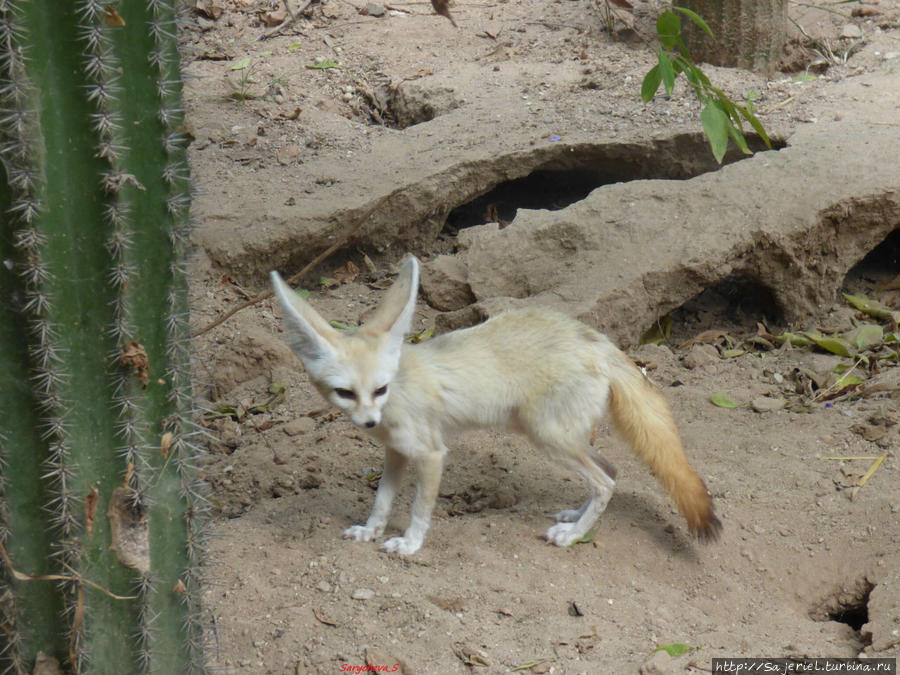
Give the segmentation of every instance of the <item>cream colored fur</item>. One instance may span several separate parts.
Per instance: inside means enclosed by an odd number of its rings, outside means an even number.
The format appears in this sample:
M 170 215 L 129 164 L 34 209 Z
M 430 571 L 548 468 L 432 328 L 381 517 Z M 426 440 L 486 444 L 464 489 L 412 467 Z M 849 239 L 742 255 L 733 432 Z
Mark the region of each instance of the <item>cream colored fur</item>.
M 591 493 L 581 508 L 559 512 L 545 536 L 549 542 L 566 547 L 586 536 L 605 508 L 615 487 L 615 469 L 591 448 L 592 432 L 610 410 L 616 429 L 661 482 L 687 520 L 690 529 L 703 540 L 715 539 L 721 526 L 716 517 L 706 487 L 688 463 L 668 405 L 659 391 L 607 337 L 562 314 L 540 310 L 509 311 L 475 327 L 446 334 L 416 345 L 403 344 L 403 335 L 410 330 L 418 288 L 418 262 L 410 257 L 374 317 L 352 335 L 335 330 L 273 272 L 272 281 L 283 311 L 287 339 L 322 395 L 386 445 L 385 466 L 367 524 L 348 527 L 345 537 L 367 542 L 383 534 L 403 470 L 409 462 L 417 473 L 417 489 L 407 532 L 381 544 L 388 551 L 411 555 L 422 546 L 437 496 L 447 450 L 443 439 L 456 430 L 475 427 L 505 428 L 525 435 L 552 460 L 584 477 Z

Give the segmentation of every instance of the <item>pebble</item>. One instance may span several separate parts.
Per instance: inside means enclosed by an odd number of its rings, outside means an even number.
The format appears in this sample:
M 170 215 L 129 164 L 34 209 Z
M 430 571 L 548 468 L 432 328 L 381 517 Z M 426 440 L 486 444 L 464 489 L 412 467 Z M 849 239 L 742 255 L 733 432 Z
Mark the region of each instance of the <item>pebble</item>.
M 375 596 L 375 592 L 373 590 L 365 588 L 360 588 L 353 591 L 350 598 L 357 600 L 370 600 Z
M 296 436 L 311 432 L 315 429 L 315 422 L 312 418 L 304 416 L 290 421 L 286 423 L 281 427 L 284 433 L 290 436 Z
M 760 413 L 780 410 L 784 408 L 786 404 L 785 399 L 766 397 L 768 396 L 759 396 L 751 401 L 750 405 L 753 410 Z
M 862 31 L 857 25 L 853 24 L 846 24 L 842 29 L 840 35 L 841 38 L 850 38 L 854 39 L 862 37 Z
M 384 15 L 386 11 L 385 7 L 381 4 L 370 2 L 366 4 L 365 8 L 367 12 L 370 16 L 376 17 L 380 17 Z
M 670 672 L 672 665 L 672 657 L 664 650 L 659 650 L 652 653 L 641 665 L 639 669 L 640 675 L 665 675 Z
M 331 591 L 331 587 L 329 583 L 323 580 L 316 585 L 316 589 L 324 593 L 327 593 Z

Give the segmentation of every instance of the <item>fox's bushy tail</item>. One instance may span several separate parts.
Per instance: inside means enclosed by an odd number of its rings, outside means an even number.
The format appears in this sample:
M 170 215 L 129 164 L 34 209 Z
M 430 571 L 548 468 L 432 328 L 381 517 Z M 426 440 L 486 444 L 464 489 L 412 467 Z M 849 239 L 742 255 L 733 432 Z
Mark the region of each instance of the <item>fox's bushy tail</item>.
M 689 464 L 669 406 L 662 394 L 625 355 L 621 353 L 621 359 L 613 365 L 610 375 L 610 410 L 614 425 L 619 433 L 629 444 L 635 454 L 643 460 L 667 491 L 686 520 L 690 531 L 702 541 L 709 542 L 717 539 L 722 526 L 714 511 L 712 500 L 703 481 Z

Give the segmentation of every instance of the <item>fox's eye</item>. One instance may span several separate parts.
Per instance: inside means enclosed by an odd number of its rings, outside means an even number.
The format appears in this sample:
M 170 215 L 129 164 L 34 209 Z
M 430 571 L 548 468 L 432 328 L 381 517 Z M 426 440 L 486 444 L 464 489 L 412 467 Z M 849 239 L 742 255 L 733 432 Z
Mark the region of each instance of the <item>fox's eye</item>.
M 340 398 L 349 400 L 353 400 L 356 398 L 355 394 L 352 390 L 341 388 L 335 388 L 334 391 Z
M 387 392 L 388 385 L 383 385 L 375 390 L 374 391 L 373 393 L 375 397 L 384 396 Z

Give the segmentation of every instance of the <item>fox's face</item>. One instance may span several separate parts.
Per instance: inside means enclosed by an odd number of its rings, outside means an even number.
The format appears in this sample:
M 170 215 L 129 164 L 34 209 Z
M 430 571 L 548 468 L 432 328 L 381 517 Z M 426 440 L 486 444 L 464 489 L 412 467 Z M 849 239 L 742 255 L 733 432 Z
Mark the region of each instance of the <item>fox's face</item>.
M 387 402 L 390 391 L 390 384 L 396 373 L 399 362 L 399 350 L 392 350 L 386 335 L 368 335 L 363 328 L 359 333 L 347 336 L 340 335 L 338 344 L 334 345 L 335 357 L 313 362 L 305 362 L 308 373 L 322 396 L 347 414 L 351 421 L 358 426 L 371 429 L 380 424 L 383 407 Z
M 412 256 L 406 263 L 382 303 L 368 321 L 354 333 L 339 332 L 326 321 L 304 300 L 286 285 L 275 271 L 271 273 L 272 282 L 283 311 L 286 339 L 295 354 L 302 360 L 311 379 L 324 398 L 345 412 L 357 426 L 372 429 L 381 422 L 383 408 L 389 397 L 391 383 L 398 370 L 403 338 L 411 326 L 418 286 L 418 263 Z

